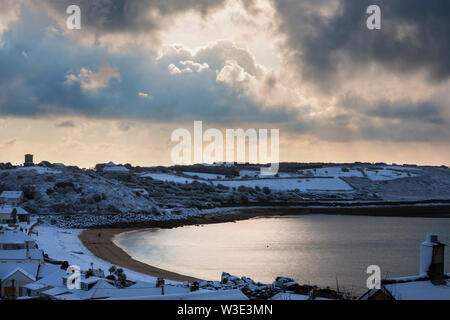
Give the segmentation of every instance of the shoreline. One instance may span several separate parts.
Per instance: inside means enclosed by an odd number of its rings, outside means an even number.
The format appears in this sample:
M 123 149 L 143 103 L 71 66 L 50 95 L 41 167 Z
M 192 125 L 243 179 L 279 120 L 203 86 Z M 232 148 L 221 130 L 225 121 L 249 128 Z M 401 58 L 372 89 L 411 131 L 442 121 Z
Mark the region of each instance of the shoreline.
M 78 236 L 85 247 L 97 257 L 114 265 L 137 272 L 155 277 L 161 277 L 168 280 L 183 282 L 185 281 L 192 282 L 200 279 L 166 270 L 135 260 L 127 253 L 113 242 L 113 236 L 127 232 L 152 228 L 173 228 L 191 225 L 195 225 L 210 224 L 232 222 L 260 217 L 268 217 L 294 215 L 305 215 L 316 214 L 370 216 L 393 217 L 450 218 L 450 205 L 442 206 L 401 206 L 365 207 L 342 207 L 326 208 L 320 207 L 298 208 L 288 208 L 284 207 L 276 208 L 263 208 L 241 209 L 235 212 L 207 214 L 190 218 L 184 219 L 161 221 L 149 221 L 145 223 L 135 224 L 121 224 L 110 226 L 102 226 L 86 229 Z
M 126 268 L 133 271 L 156 277 L 161 277 L 168 280 L 183 282 L 186 281 L 192 282 L 199 279 L 158 268 L 136 260 L 115 244 L 112 240 L 115 235 L 126 232 L 137 230 L 134 228 L 125 229 L 121 228 L 116 228 L 112 229 L 85 229 L 79 236 L 79 238 L 85 247 L 93 254 L 97 257 L 110 263 L 118 267 Z M 102 235 L 99 237 L 99 233 Z

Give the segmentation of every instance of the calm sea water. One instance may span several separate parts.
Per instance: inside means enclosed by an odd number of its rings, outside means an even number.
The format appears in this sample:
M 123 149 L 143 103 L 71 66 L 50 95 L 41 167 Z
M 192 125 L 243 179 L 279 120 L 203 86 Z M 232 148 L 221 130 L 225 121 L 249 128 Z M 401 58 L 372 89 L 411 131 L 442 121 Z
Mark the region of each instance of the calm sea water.
M 150 229 L 119 234 L 115 239 L 115 243 L 137 260 L 172 271 L 201 278 L 207 280 L 220 280 L 222 270 L 238 276 L 246 275 L 257 281 L 270 283 L 278 276 L 292 277 L 302 284 L 313 284 L 336 288 L 336 279 L 341 286 L 360 294 L 364 290 L 367 277 L 366 270 L 367 266 L 375 264 L 381 267 L 383 277 L 393 277 L 417 275 L 419 270 L 419 245 L 425 238 L 427 232 L 438 232 L 440 241 L 450 245 L 450 219 L 428 218 L 368 217 L 327 215 L 304 215 L 283 217 L 259 218 L 231 223 L 212 224 L 201 226 L 189 226 L 172 229 Z M 450 252 L 446 252 L 446 272 L 450 272 Z

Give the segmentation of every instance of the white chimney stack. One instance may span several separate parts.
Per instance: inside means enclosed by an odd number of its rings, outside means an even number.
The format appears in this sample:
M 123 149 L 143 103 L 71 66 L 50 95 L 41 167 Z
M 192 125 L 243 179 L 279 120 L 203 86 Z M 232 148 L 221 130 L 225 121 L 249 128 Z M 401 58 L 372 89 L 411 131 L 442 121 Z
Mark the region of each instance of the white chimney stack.
M 444 266 L 444 249 L 445 245 L 439 242 L 438 235 L 430 232 L 427 236 L 426 241 L 422 242 L 420 248 L 420 276 L 430 276 L 434 280 L 438 280 L 443 276 Z

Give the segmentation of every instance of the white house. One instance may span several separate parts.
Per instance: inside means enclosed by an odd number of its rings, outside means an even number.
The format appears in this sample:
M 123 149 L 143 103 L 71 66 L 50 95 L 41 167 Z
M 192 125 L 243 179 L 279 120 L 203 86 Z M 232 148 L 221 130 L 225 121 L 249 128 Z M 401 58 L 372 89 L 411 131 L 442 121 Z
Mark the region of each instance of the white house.
M 8 206 L 0 206 L 0 224 L 12 224 L 16 222 L 16 215 L 17 211 L 14 207 Z
M 0 250 L 17 250 L 29 248 L 29 249 L 33 249 L 37 248 L 35 240 L 26 234 L 22 232 L 15 230 L 0 230 Z
M 17 263 L 13 262 L 8 262 L 4 263 L 0 263 L 0 297 L 6 297 L 10 296 L 19 297 L 27 295 L 26 291 L 22 288 L 26 285 L 32 283 L 36 281 L 36 277 L 38 272 L 39 264 L 32 262 Z
M 23 191 L 5 191 L 0 194 L 0 204 L 16 207 L 20 205 L 23 200 L 24 196 L 24 195 Z
M 415 276 L 382 280 L 380 289 L 370 289 L 359 298 L 361 300 L 450 300 L 450 274 L 444 274 L 444 252 L 445 244 L 439 242 L 437 234 L 427 234 L 427 239 L 420 245 L 420 270 L 419 275 Z
M 30 283 L 22 287 L 26 290 L 26 294 L 31 297 L 37 297 L 41 296 L 42 292 L 51 289 L 55 287 L 61 287 L 62 283 L 61 279 L 66 275 L 66 270 L 62 269 L 59 265 L 41 264 L 39 268 L 37 277 L 38 281 Z
M 123 166 L 105 166 L 103 169 L 103 173 L 107 175 L 116 176 L 120 176 L 129 175 L 130 171 L 129 169 Z
M 27 211 L 24 209 L 20 207 L 15 207 L 16 211 L 16 214 L 17 222 L 30 222 L 30 220 L 31 214 Z

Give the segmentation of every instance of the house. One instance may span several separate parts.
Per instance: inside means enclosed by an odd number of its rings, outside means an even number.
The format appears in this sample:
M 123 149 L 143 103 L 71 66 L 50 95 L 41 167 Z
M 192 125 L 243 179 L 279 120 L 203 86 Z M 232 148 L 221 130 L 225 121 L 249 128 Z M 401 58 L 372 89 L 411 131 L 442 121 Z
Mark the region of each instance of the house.
M 382 280 L 380 289 L 373 289 L 369 290 L 362 295 L 358 300 L 450 300 L 450 274 L 444 274 L 444 252 L 445 244 L 438 241 L 438 235 L 434 234 L 427 234 L 426 241 L 422 242 L 420 249 L 420 268 L 419 275 L 410 277 L 397 278 Z
M 33 262 L 39 264 L 44 263 L 44 259 L 43 250 L 35 249 L 23 249 L 19 250 L 0 250 L 0 263 L 14 263 Z
M 86 278 L 85 274 L 81 276 L 80 289 L 69 289 L 67 286 L 67 280 L 70 275 L 65 274 L 53 283 L 52 288 L 42 291 L 41 296 L 56 300 L 80 300 L 103 299 L 108 298 L 112 292 L 119 290 L 111 284 L 109 280 L 93 276 Z M 49 282 L 43 279 L 42 280 L 44 284 Z M 29 285 L 28 288 L 34 287 L 33 285 Z M 36 282 L 39 284 L 40 281 Z
M 28 222 L 28 224 L 31 220 L 31 214 L 27 211 L 24 209 L 20 207 L 15 207 L 16 211 L 16 217 L 18 222 Z
M 0 297 L 19 297 L 27 295 L 26 290 L 22 289 L 26 285 L 35 282 L 39 268 L 39 264 L 32 262 L 25 262 L 21 263 L 11 262 L 4 263 L 0 263 Z
M 26 234 L 22 232 L 15 230 L 0 230 L 0 250 L 16 250 L 25 249 L 30 248 L 28 249 L 33 249 L 37 248 L 35 240 Z
M 60 265 L 40 264 L 37 277 L 38 281 L 30 283 L 22 287 L 26 290 L 26 294 L 31 297 L 40 297 L 44 291 L 46 291 L 56 287 L 61 287 L 62 283 L 61 281 L 62 277 L 66 276 L 66 269 L 61 269 Z
M 103 168 L 103 172 L 105 175 L 114 176 L 126 176 L 130 174 L 130 170 L 127 168 L 123 166 L 106 166 Z
M 16 215 L 17 211 L 14 207 L 6 206 L 0 206 L 0 224 L 12 224 L 16 223 Z
M 24 195 L 23 191 L 5 191 L 0 194 L 0 203 L 4 205 L 15 207 L 19 206 L 23 200 L 24 196 Z

